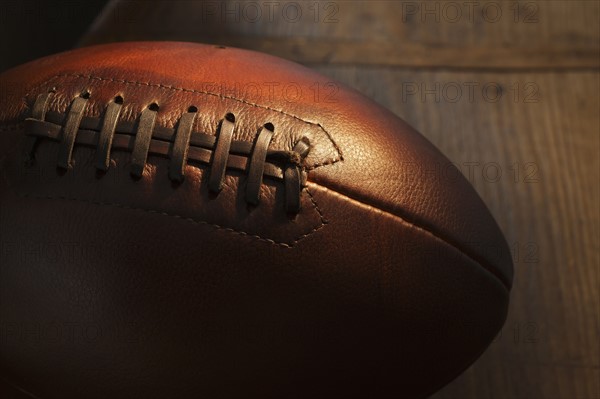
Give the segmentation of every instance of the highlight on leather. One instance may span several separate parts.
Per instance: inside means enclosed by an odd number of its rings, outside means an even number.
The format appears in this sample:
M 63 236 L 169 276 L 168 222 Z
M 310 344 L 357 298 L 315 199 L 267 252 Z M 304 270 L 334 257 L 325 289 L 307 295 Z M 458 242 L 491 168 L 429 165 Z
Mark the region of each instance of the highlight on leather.
M 71 161 L 72 153 L 77 133 L 89 96 L 83 94 L 81 97 L 77 97 L 72 103 L 68 113 L 66 122 L 63 128 L 62 144 L 59 150 L 58 161 L 58 167 L 64 169 L 68 169 Z
M 87 92 L 73 100 L 66 115 L 47 110 L 54 91 L 37 95 L 30 117 L 25 120 L 26 136 L 24 152 L 25 164 L 31 166 L 35 160 L 36 142 L 41 139 L 48 139 L 60 143 L 57 166 L 66 170 L 71 166 L 71 158 L 75 144 L 96 148 L 95 168 L 104 173 L 110 168 L 110 157 L 113 150 L 120 150 L 132 153 L 131 175 L 134 179 L 142 178 L 149 154 L 170 158 L 168 178 L 177 183 L 184 182 L 186 165 L 192 162 L 194 166 L 203 165 L 208 168 L 209 190 L 216 193 L 222 189 L 227 170 L 236 170 L 246 174 L 244 199 L 249 205 L 258 205 L 260 201 L 260 189 L 264 177 L 283 182 L 286 212 L 294 214 L 300 212 L 301 197 L 306 181 L 306 172 L 301 164 L 311 149 L 309 139 L 303 136 L 295 145 L 292 151 L 273 150 L 269 148 L 275 129 L 272 124 L 266 123 L 258 130 L 255 142 L 232 140 L 235 129 L 235 115 L 226 114 L 220 123 L 216 136 L 192 130 L 198 111 L 194 106 L 181 116 L 174 129 L 158 126 L 156 122 L 159 109 L 158 105 L 152 104 L 145 108 L 135 123 L 120 120 L 124 99 L 120 95 L 108 104 L 101 118 L 83 116 L 90 96 Z
M 180 182 L 184 181 L 185 168 L 187 161 L 189 143 L 197 113 L 195 112 L 189 112 L 181 116 L 176 132 L 175 141 L 172 150 L 172 157 L 169 172 L 169 176 L 173 181 Z
M 99 134 L 97 151 L 96 166 L 97 169 L 103 171 L 108 171 L 110 160 L 110 153 L 115 132 L 118 120 L 122 107 L 122 103 L 123 99 L 120 97 L 116 97 L 108 106 L 105 114 L 102 129 Z
M 226 116 L 222 121 L 220 127 L 215 150 L 213 154 L 213 161 L 211 166 L 209 182 L 209 190 L 215 193 L 221 191 L 223 184 L 227 162 L 227 159 L 229 155 L 234 129 L 234 117 L 229 120 Z
M 248 174 L 247 186 L 245 194 L 246 202 L 254 205 L 258 205 L 260 194 L 260 188 L 262 181 L 264 166 L 266 160 L 268 147 L 273 136 L 273 132 L 265 127 L 263 127 L 259 132 L 254 146 L 254 150 L 252 154 Z
M 136 133 L 132 157 L 131 174 L 137 178 L 141 178 L 146 164 L 148 154 L 153 130 L 154 130 L 155 123 L 158 110 L 151 106 L 148 106 L 142 113 L 139 122 L 138 128 Z

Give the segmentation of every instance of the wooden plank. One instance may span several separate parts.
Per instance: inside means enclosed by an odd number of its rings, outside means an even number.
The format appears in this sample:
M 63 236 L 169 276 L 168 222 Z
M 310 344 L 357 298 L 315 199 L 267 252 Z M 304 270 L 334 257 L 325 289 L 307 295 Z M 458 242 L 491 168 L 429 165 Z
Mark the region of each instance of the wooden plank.
M 566 46 L 549 46 L 544 48 L 494 47 L 455 46 L 451 47 L 413 43 L 396 44 L 389 41 L 372 41 L 364 42 L 338 39 L 276 38 L 252 38 L 235 36 L 208 37 L 208 42 L 241 48 L 249 48 L 299 62 L 309 65 L 330 64 L 375 65 L 385 65 L 416 68 L 463 69 L 487 69 L 491 70 L 510 69 L 518 69 L 529 70 L 533 69 L 556 70 L 577 68 L 578 69 L 591 69 L 600 67 L 600 60 L 597 50 L 584 47 Z M 178 40 L 175 35 L 169 40 Z M 464 54 L 464 57 L 457 57 L 457 54 Z
M 600 17 L 600 3 L 592 1 L 465 1 L 344 1 L 292 2 L 218 1 L 209 2 L 171 1 L 152 1 L 151 8 L 139 0 L 114 2 L 103 14 L 82 41 L 82 45 L 104 42 L 128 40 L 178 40 L 214 43 L 262 51 L 307 64 L 369 64 L 420 68 L 535 69 L 597 68 L 600 64 L 597 22 Z M 178 22 L 174 24 L 164 23 L 165 17 Z

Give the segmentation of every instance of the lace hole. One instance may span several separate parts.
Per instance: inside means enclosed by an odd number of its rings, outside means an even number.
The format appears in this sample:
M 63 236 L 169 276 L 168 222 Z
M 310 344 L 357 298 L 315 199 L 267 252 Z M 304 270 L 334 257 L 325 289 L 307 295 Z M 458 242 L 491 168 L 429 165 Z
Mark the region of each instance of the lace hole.
M 269 123 L 264 124 L 264 128 L 265 128 L 270 131 L 273 132 L 274 132 L 274 126 L 273 124 L 269 122 Z
M 192 106 L 189 107 L 188 110 L 189 113 L 194 113 L 198 112 L 198 108 L 197 107 L 192 105 Z
M 117 104 L 123 104 L 124 100 L 122 96 L 118 95 L 114 98 L 114 102 Z
M 230 122 L 235 123 L 235 115 L 232 113 L 228 113 L 225 115 L 225 119 L 226 119 Z
M 149 109 L 152 111 L 158 112 L 159 110 L 159 105 L 157 103 L 153 103 L 149 105 L 148 108 Z
M 81 98 L 88 99 L 90 98 L 90 92 L 88 90 L 84 90 L 86 91 L 83 91 L 80 95 Z

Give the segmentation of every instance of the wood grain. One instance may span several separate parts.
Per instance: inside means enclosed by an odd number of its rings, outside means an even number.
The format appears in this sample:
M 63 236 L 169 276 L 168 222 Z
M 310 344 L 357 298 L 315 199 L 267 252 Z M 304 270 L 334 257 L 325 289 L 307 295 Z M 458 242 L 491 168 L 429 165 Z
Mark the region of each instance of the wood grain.
M 532 69 L 596 68 L 600 66 L 597 22 L 600 17 L 600 4 L 590 0 L 513 1 L 343 1 L 263 2 L 249 1 L 129 0 L 112 2 L 81 42 L 81 45 L 128 40 L 177 40 L 206 42 L 253 49 L 308 64 L 368 64 L 428 68 Z
M 437 398 L 544 398 L 551 399 L 600 398 L 600 134 L 600 67 L 599 1 L 479 1 L 479 9 L 500 6 L 503 15 L 495 22 L 492 13 L 454 20 L 447 2 L 366 1 L 300 2 L 304 17 L 294 22 L 277 12 L 271 21 L 264 16 L 253 22 L 242 14 L 248 2 L 213 2 L 219 7 L 229 7 L 229 14 L 207 12 L 205 2 L 153 2 L 151 7 L 140 7 L 138 2 L 113 2 L 87 36 L 82 39 L 82 44 L 122 40 L 181 40 L 227 44 L 268 52 L 310 65 L 317 70 L 368 95 L 409 122 L 441 149 L 474 185 L 498 221 L 512 247 L 516 273 L 508 320 L 501 334 L 481 358 L 460 377 L 432 397 Z M 335 7 L 334 22 L 327 21 L 322 12 L 329 12 Z M 433 10 L 431 14 L 413 13 L 408 7 Z M 321 10 L 316 21 L 310 5 Z

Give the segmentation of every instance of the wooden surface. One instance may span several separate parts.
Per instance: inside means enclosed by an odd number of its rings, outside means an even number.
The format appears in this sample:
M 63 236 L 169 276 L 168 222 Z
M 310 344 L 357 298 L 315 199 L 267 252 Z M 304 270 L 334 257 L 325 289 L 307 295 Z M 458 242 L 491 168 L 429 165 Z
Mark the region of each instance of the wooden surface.
M 488 205 L 512 246 L 516 272 L 508 319 L 502 333 L 483 356 L 461 376 L 433 397 L 437 399 L 456 398 L 600 398 L 600 283 L 599 279 L 600 169 L 599 3 L 595 1 L 555 1 L 498 2 L 480 1 L 473 16 L 464 14 L 457 20 L 446 2 L 365 1 L 317 2 L 320 13 L 315 22 L 314 2 L 300 2 L 303 16 L 294 22 L 291 8 L 287 18 L 275 10 L 271 21 L 265 13 L 256 20 L 256 14 L 243 14 L 244 2 L 211 2 L 234 11 L 227 15 L 211 15 L 200 2 L 151 2 L 152 7 L 140 7 L 138 2 L 122 2 L 109 8 L 95 29 L 82 39 L 82 44 L 127 39 L 182 40 L 234 45 L 271 53 L 301 62 L 372 97 L 417 128 L 461 168 Z M 433 9 L 433 13 L 425 15 L 406 6 Z M 105 28 L 110 20 L 121 25 L 119 29 Z M 499 7 L 503 11 L 499 18 L 490 13 Z M 147 21 L 164 21 L 154 25 Z

